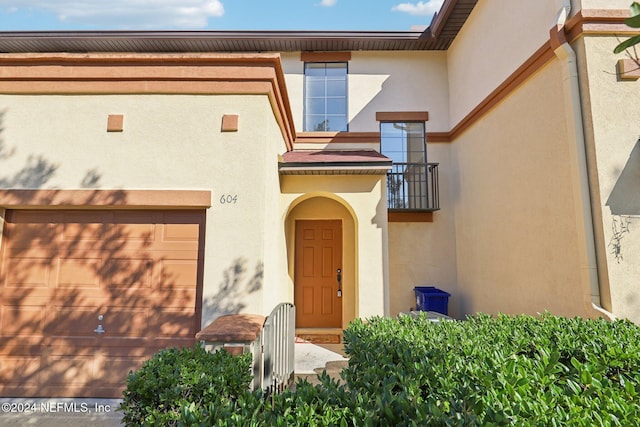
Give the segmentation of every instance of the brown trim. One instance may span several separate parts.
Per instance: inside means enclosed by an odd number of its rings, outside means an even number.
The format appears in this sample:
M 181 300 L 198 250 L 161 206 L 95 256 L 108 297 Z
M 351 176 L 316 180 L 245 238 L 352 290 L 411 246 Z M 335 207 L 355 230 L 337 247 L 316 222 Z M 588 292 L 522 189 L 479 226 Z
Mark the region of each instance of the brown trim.
M 634 29 L 624 25 L 624 20 L 630 15 L 628 10 L 624 9 L 607 10 L 603 9 L 589 9 L 580 11 L 566 22 L 564 33 L 555 27 L 551 30 L 549 41 L 545 43 L 535 52 L 502 83 L 470 112 L 449 132 L 427 132 L 427 139 L 428 143 L 451 142 L 456 139 L 492 108 L 507 97 L 527 79 L 539 70 L 555 57 L 554 49 L 566 40 L 571 42 L 584 34 L 618 34 L 623 35 L 633 33 Z M 323 143 L 338 142 L 336 138 L 328 137 L 305 138 L 305 134 L 299 134 L 295 142 L 313 142 Z M 340 135 L 340 142 L 373 142 L 371 141 L 362 141 L 357 138 L 351 140 L 346 136 Z M 435 17 L 433 27 L 437 24 L 438 16 Z M 629 69 L 625 63 L 625 70 Z M 376 140 L 379 141 L 379 133 Z
M 427 143 L 448 143 L 452 142 L 452 140 L 450 132 L 427 132 L 426 135 L 426 139 Z
M 549 41 L 551 49 L 554 51 L 567 42 L 566 34 L 565 31 L 565 27 L 562 25 L 556 25 L 550 29 L 550 39 Z
M 306 143 L 316 143 L 320 144 L 335 143 L 380 143 L 380 132 L 301 132 L 296 134 L 295 144 Z
M 222 118 L 221 131 L 224 132 L 237 132 L 238 130 L 238 117 L 240 117 L 236 114 L 232 115 L 228 114 L 224 114 Z
M 287 148 L 292 149 L 295 132 L 280 56 L 276 54 L 80 54 L 60 53 L 56 54 L 0 54 L 0 93 L 11 94 L 172 94 L 176 93 L 197 94 L 254 94 L 267 95 Z
M 57 209 L 66 208 L 133 209 L 174 209 L 178 208 L 197 209 L 205 209 L 211 207 L 211 191 L 203 190 L 91 190 L 84 189 L 74 190 L 38 190 L 10 189 L 8 190 L 0 190 L 0 207 L 13 209 L 24 208 Z
M 623 21 L 631 15 L 628 9 L 585 9 L 579 11 L 565 23 L 567 35 L 567 41 L 572 42 L 579 37 L 585 34 L 608 34 L 625 35 L 637 33 L 634 29 L 627 26 Z
M 501 101 L 507 97 L 527 79 L 555 57 L 554 51 L 551 48 L 550 42 L 547 42 L 542 46 L 513 73 L 457 124 L 450 133 L 451 140 L 455 140 L 485 114 Z
M 513 73 L 457 124 L 448 134 L 444 133 L 433 135 L 429 142 L 443 141 L 447 140 L 452 141 L 456 139 L 492 108 L 507 97 L 527 79 L 539 70 L 555 57 L 554 50 L 566 41 L 571 42 L 584 34 L 629 34 L 632 30 L 624 24 L 624 19 L 629 17 L 629 10 L 605 10 L 593 9 L 580 11 L 565 24 L 564 31 L 554 26 L 550 31 L 550 39 L 535 52 Z
M 124 116 L 120 114 L 116 115 L 111 114 L 113 115 L 108 115 L 107 126 L 107 132 L 122 132 L 123 130 L 123 122 Z
M 620 59 L 617 63 L 617 69 L 618 77 L 622 80 L 638 80 L 640 77 L 640 65 L 637 60 L 629 58 L 625 59 Z
M 347 62 L 351 60 L 351 52 L 301 52 L 300 56 L 300 60 L 304 62 Z
M 380 144 L 380 132 L 340 132 L 336 133 L 318 132 L 301 132 L 296 135 L 295 144 L 319 144 L 342 143 L 355 144 L 359 143 L 368 144 Z M 448 143 L 452 142 L 451 136 L 451 132 L 427 132 L 426 137 L 427 143 Z
M 412 121 L 417 122 L 425 122 L 429 120 L 429 113 L 425 111 L 423 112 L 376 112 L 376 121 L 389 122 L 408 122 Z
M 433 222 L 433 212 L 406 212 L 388 211 L 388 222 Z

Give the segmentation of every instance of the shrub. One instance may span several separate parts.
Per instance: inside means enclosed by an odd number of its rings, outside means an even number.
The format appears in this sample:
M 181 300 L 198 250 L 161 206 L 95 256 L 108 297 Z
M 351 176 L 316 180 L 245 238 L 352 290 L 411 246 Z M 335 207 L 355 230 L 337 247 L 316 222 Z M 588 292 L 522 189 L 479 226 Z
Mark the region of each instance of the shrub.
M 252 377 L 250 368 L 251 356 L 246 354 L 235 358 L 222 349 L 214 353 L 207 352 L 199 342 L 195 347 L 179 349 L 173 348 L 162 350 L 145 362 L 140 369 L 129 374 L 126 387 L 123 393 L 124 398 L 119 409 L 124 412 L 123 423 L 128 426 L 155 425 L 179 425 L 178 421 L 182 419 L 187 407 L 193 412 L 201 411 L 204 406 L 212 405 L 222 408 L 233 405 L 236 400 L 246 394 Z
M 640 329 L 629 321 L 607 322 L 603 320 L 567 319 L 546 314 L 540 317 L 503 315 L 493 318 L 482 314 L 462 322 L 431 323 L 425 318 L 403 317 L 397 320 L 376 318 L 367 322 L 355 321 L 345 333 L 345 349 L 350 355 L 349 367 L 342 373 L 349 387 L 364 396 L 363 402 L 376 402 L 373 414 L 383 424 L 410 425 L 417 420 L 423 425 L 634 425 L 640 415 Z
M 507 425 L 528 426 L 616 426 L 636 425 L 640 415 L 640 329 L 630 322 L 560 318 L 546 314 L 538 317 L 477 315 L 462 322 L 450 321 L 435 324 L 424 317 L 378 318 L 354 321 L 345 332 L 345 349 L 350 357 L 340 383 L 322 374 L 320 386 L 299 380 L 294 389 L 270 396 L 248 391 L 248 359 L 234 359 L 225 354 L 217 354 L 217 360 L 205 363 L 214 373 L 203 374 L 208 380 L 187 390 L 168 378 L 188 378 L 190 384 L 200 377 L 192 372 L 208 372 L 190 365 L 191 356 L 179 357 L 175 350 L 162 358 L 156 357 L 141 369 L 146 374 L 132 373 L 123 404 L 127 425 L 176 423 L 187 426 L 491 426 Z M 188 374 L 175 374 L 183 370 L 182 364 L 189 364 Z M 219 378 L 237 379 L 225 382 Z

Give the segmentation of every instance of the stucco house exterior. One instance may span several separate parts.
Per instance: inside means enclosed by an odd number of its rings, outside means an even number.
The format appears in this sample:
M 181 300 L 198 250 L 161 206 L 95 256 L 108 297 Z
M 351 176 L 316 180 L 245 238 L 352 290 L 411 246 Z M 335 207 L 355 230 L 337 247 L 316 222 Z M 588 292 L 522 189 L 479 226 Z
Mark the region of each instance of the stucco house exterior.
M 267 314 L 280 302 L 295 302 L 299 329 L 342 330 L 353 318 L 396 314 L 415 308 L 414 286 L 431 285 L 450 293 L 449 314 L 457 319 L 473 313 L 551 313 L 568 316 L 640 319 L 640 167 L 638 77 L 633 60 L 612 50 L 627 34 L 628 0 L 447 0 L 424 32 L 275 31 L 133 32 L 0 32 L 0 396 L 119 396 L 126 373 L 162 347 L 190 344 L 196 332 L 221 314 L 241 312 Z

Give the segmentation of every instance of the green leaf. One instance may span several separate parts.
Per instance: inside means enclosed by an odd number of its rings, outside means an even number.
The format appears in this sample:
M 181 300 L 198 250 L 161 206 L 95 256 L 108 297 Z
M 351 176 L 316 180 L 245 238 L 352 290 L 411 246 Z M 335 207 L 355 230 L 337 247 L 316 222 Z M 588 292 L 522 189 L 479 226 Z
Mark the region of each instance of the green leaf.
M 614 52 L 615 54 L 620 53 L 624 51 L 628 48 L 637 44 L 640 43 L 640 35 L 636 35 L 622 42 L 615 47 Z
M 574 394 L 580 394 L 582 390 L 580 386 L 572 380 L 568 379 L 567 382 L 568 387 L 569 387 Z
M 630 27 L 635 28 L 640 28 L 640 15 L 636 15 L 625 19 L 625 24 Z
M 580 370 L 582 366 L 582 364 L 574 357 L 572 357 L 570 361 L 571 365 L 577 370 Z
M 630 8 L 633 17 L 634 16 L 640 15 L 640 3 L 634 1 L 631 5 Z

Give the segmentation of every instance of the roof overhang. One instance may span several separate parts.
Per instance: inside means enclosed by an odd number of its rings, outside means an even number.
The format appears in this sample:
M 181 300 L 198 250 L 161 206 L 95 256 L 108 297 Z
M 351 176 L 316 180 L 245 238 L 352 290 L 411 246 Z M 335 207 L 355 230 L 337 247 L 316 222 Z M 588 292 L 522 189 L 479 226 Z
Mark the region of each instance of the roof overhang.
M 332 51 L 393 51 L 422 50 L 447 50 L 465 22 L 478 0 L 445 0 L 440 12 L 434 16 L 430 26 L 424 32 L 416 31 L 210 31 L 206 30 L 198 31 L 0 31 L 0 53 L 148 53 L 277 52 Z
M 282 155 L 279 164 L 279 171 L 281 175 L 384 175 L 392 168 L 392 160 L 374 150 L 293 150 Z

